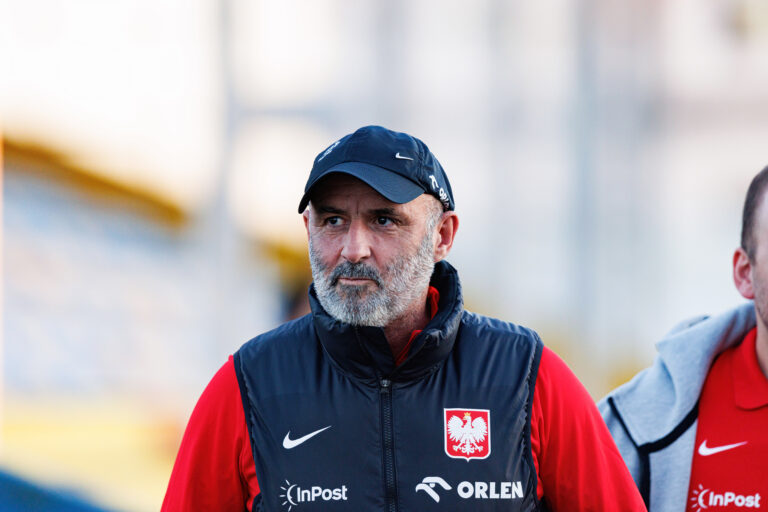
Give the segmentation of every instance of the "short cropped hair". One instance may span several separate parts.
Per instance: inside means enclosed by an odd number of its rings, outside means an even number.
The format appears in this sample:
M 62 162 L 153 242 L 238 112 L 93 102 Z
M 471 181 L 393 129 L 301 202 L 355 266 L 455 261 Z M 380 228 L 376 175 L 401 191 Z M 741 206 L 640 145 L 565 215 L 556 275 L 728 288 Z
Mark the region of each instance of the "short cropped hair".
M 435 200 L 430 202 L 430 204 L 428 208 L 426 224 L 427 226 L 427 232 L 430 232 L 434 230 L 442 217 L 445 210 L 441 202 L 435 198 L 432 198 Z
M 757 211 L 765 194 L 766 188 L 768 185 L 768 166 L 765 166 L 753 179 L 748 189 L 744 205 L 742 220 L 741 245 L 742 249 L 746 252 L 750 260 L 754 260 L 756 248 L 755 233 Z

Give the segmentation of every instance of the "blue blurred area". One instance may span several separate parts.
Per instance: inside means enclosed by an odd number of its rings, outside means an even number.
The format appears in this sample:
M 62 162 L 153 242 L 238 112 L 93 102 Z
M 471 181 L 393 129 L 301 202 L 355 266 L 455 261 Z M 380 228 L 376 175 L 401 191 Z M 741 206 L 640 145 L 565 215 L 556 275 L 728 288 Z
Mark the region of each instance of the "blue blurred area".
M 107 510 L 90 504 L 70 490 L 62 489 L 47 488 L 0 470 L 0 512 L 11 512 L 22 511 L 26 512 L 35 511 L 81 512 L 108 512 Z

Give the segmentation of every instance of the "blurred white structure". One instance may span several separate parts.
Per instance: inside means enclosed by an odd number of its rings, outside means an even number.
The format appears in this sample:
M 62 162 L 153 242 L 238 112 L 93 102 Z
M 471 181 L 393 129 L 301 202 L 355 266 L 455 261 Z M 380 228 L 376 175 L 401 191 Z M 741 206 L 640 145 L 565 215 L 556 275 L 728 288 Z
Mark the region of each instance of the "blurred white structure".
M 461 270 L 468 307 L 534 327 L 566 357 L 596 396 L 651 359 L 654 341 L 683 316 L 720 310 L 740 300 L 730 282 L 730 256 L 739 239 L 741 202 L 750 178 L 765 164 L 768 129 L 768 13 L 760 0 L 657 3 L 559 0 L 555 2 L 456 1 L 242 0 L 157 2 L 120 0 L 108 3 L 1 0 L 0 5 L 0 66 L 0 109 L 7 138 L 60 153 L 69 164 L 97 171 L 106 179 L 173 205 L 190 220 L 184 232 L 170 232 L 78 203 L 59 189 L 10 173 L 6 185 L 6 382 L 9 393 L 37 388 L 60 389 L 49 370 L 58 367 L 73 390 L 124 385 L 139 394 L 181 393 L 185 404 L 193 402 L 210 373 L 243 339 L 282 320 L 277 264 L 249 253 L 252 244 L 297 257 L 304 251 L 304 233 L 295 208 L 313 156 L 332 141 L 364 124 L 380 124 L 422 137 L 445 166 L 453 184 L 462 225 L 451 261 Z M 143 376 L 173 366 L 179 378 L 148 380 Z M 38 355 L 33 362 L 25 361 L 33 348 Z

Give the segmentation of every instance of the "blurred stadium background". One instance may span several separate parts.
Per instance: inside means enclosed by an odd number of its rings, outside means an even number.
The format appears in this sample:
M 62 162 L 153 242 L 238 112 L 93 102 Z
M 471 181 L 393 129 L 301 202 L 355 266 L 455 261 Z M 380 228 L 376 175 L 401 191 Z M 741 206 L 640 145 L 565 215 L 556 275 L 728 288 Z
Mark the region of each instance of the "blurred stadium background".
M 244 340 L 306 310 L 304 297 L 309 276 L 303 228 L 295 209 L 314 155 L 337 138 L 365 124 L 380 124 L 421 137 L 440 159 L 451 178 L 462 223 L 451 260 L 463 276 L 467 307 L 534 327 L 563 356 L 596 398 L 652 361 L 655 340 L 682 317 L 723 309 L 741 300 L 730 282 L 730 259 L 739 238 L 741 204 L 750 178 L 768 162 L 768 4 L 760 0 L 613 2 L 596 0 L 514 1 L 194 0 L 178 1 L 0 0 L 0 128 L 2 135 L 2 326 L 0 385 L 0 510 L 158 510 L 186 419 L 209 377 Z

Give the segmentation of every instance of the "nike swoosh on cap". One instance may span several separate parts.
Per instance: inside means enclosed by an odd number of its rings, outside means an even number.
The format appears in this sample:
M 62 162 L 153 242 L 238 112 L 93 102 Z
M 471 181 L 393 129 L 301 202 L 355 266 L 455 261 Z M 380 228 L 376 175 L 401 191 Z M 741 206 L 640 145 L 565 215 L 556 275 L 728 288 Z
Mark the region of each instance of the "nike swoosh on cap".
M 318 434 L 327 429 L 331 428 L 331 425 L 325 427 L 310 433 L 294 440 L 290 439 L 290 430 L 286 435 L 283 441 L 283 447 L 286 449 L 291 449 L 303 443 Z
M 409 160 L 413 161 L 414 159 L 410 157 L 407 157 L 399 154 L 401 153 L 397 152 L 395 156 L 396 159 L 402 159 Z
M 747 441 L 726 445 L 714 447 L 709 447 L 705 444 L 708 442 L 704 440 L 699 447 L 698 453 L 703 456 L 707 456 L 711 455 L 725 451 L 747 444 Z

